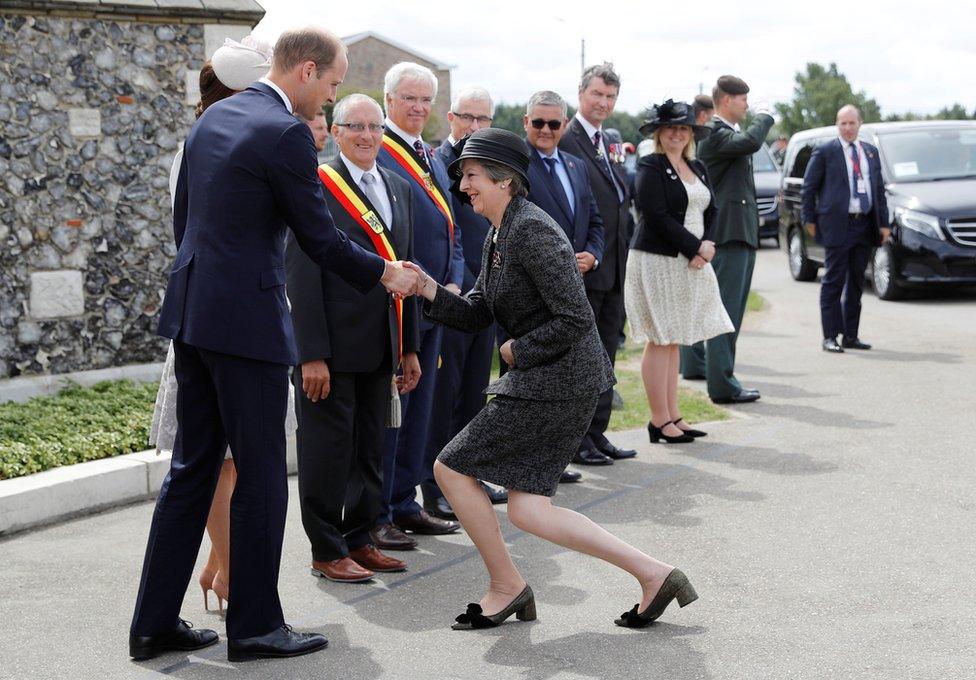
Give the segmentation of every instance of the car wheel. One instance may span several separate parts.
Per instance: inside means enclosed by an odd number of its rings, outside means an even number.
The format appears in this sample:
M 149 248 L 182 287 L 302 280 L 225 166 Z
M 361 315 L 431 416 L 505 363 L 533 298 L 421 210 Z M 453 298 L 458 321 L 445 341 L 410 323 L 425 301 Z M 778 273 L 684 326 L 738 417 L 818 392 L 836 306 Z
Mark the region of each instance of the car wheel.
M 814 281 L 819 267 L 813 262 L 806 258 L 803 248 L 802 235 L 798 229 L 792 229 L 789 234 L 788 247 L 788 259 L 790 271 L 792 278 L 797 281 Z
M 872 283 L 877 297 L 883 300 L 896 300 L 904 297 L 904 289 L 900 287 L 894 276 L 892 258 L 890 249 L 886 244 L 875 250 L 872 266 Z

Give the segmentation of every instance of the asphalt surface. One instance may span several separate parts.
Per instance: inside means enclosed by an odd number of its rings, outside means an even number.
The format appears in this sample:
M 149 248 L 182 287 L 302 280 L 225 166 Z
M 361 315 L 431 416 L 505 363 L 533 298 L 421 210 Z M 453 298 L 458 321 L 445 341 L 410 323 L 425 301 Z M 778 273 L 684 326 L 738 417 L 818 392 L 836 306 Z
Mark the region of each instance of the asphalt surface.
M 701 599 L 685 609 L 669 609 L 658 624 L 640 631 L 617 628 L 611 620 L 636 602 L 638 592 L 631 578 L 609 566 L 520 533 L 501 517 L 514 555 L 537 596 L 539 620 L 475 632 L 453 632 L 448 626 L 468 602 L 479 598 L 485 581 L 480 561 L 464 535 L 421 539 L 421 550 L 406 554 L 411 570 L 359 585 L 333 584 L 309 575 L 307 541 L 301 529 L 294 478 L 280 581 L 286 618 L 298 628 L 323 632 L 331 640 L 327 651 L 290 660 L 229 664 L 224 643 L 190 656 L 173 654 L 138 664 L 127 659 L 127 633 L 152 506 L 147 502 L 0 541 L 0 677 L 7 678 L 530 678 L 976 678 L 975 464 L 976 296 L 969 294 L 885 304 L 866 293 L 861 336 L 876 349 L 836 356 L 820 351 L 818 285 L 790 281 L 783 252 L 761 251 L 753 287 L 769 301 L 766 310 L 750 317 L 739 343 L 739 373 L 745 385 L 761 389 L 762 401 L 734 409 L 739 417 L 707 427 L 710 437 L 691 445 L 649 445 L 643 432 L 618 433 L 616 443 L 639 447 L 639 458 L 606 468 L 584 468 L 585 483 L 560 488 L 556 502 L 577 509 L 654 555 L 681 567 L 695 584 Z M 205 611 L 194 579 L 182 611 L 196 626 L 224 630 L 219 615 Z

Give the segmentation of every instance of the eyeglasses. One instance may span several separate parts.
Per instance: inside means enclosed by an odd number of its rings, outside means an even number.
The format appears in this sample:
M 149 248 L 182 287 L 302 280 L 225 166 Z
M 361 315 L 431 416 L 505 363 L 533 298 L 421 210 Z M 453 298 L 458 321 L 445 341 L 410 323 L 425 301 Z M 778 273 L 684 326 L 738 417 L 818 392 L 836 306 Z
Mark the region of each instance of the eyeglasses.
M 471 114 L 454 112 L 450 112 L 465 124 L 470 125 L 473 121 L 477 121 L 479 125 L 486 126 L 492 122 L 493 118 L 489 116 L 475 116 Z
M 361 133 L 368 128 L 369 132 L 372 134 L 382 133 L 385 127 L 381 124 L 348 123 L 336 123 L 334 124 L 340 127 L 344 127 L 356 133 Z
M 400 100 L 409 105 L 412 106 L 419 104 L 426 107 L 430 107 L 433 102 L 433 97 L 419 97 L 411 95 L 397 95 Z
M 530 120 L 531 126 L 537 130 L 542 130 L 546 125 L 552 131 L 558 131 L 562 126 L 563 122 L 560 120 L 549 120 L 547 121 L 540 118 Z

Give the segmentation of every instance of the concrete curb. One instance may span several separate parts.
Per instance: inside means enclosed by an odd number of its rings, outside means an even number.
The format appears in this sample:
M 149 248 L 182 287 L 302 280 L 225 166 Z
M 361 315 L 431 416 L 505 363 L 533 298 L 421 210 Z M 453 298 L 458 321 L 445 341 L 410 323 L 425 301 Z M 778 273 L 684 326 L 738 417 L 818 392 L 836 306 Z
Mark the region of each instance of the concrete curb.
M 157 454 L 153 449 L 140 452 L 58 468 L 27 476 L 0 481 L 0 536 L 5 537 L 15 533 L 126 504 L 153 498 L 157 495 L 170 466 L 170 454 Z M 287 440 L 287 466 L 289 475 L 297 474 L 297 461 L 294 436 Z

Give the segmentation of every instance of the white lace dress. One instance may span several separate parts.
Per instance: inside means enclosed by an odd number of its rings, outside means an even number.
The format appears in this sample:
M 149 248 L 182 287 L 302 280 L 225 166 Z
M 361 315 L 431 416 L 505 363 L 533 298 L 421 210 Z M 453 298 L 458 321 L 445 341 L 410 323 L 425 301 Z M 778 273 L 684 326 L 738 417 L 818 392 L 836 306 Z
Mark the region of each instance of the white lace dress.
M 689 345 L 735 330 L 722 302 L 716 277 L 711 263 L 699 270 L 690 269 L 685 256 L 672 257 L 632 249 L 629 254 L 625 282 L 625 304 L 632 337 L 638 342 L 659 345 L 677 344 Z M 704 233 L 703 213 L 710 200 L 710 191 L 699 181 L 689 184 L 681 180 L 688 194 L 688 203 L 684 225 L 687 230 L 700 238 Z

